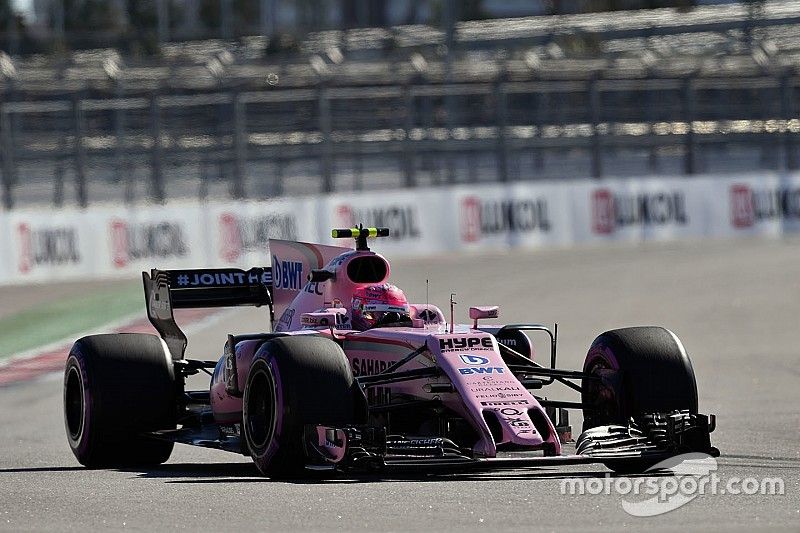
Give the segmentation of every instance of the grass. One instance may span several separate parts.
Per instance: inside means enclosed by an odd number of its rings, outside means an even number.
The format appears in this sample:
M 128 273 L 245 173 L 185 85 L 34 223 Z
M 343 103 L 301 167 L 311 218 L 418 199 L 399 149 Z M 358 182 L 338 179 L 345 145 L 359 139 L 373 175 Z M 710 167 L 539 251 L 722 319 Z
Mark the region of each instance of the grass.
M 126 281 L 115 288 L 78 295 L 39 305 L 14 315 L 8 316 L 0 319 L 0 359 L 86 331 L 123 318 L 140 311 L 144 317 L 144 301 L 141 284 Z

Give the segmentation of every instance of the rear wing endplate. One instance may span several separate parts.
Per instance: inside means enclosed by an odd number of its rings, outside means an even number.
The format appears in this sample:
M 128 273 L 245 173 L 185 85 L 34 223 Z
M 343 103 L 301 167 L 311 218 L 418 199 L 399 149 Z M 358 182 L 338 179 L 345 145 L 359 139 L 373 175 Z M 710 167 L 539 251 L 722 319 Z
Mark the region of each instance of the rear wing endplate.
M 205 308 L 268 305 L 270 312 L 270 322 L 274 320 L 274 314 L 271 290 L 272 286 L 272 267 L 256 267 L 249 270 L 227 268 L 221 269 L 165 270 L 152 269 L 150 273 L 142 272 L 148 318 L 167 345 L 174 361 L 182 359 L 187 345 L 187 339 L 175 320 L 173 310 L 184 308 Z

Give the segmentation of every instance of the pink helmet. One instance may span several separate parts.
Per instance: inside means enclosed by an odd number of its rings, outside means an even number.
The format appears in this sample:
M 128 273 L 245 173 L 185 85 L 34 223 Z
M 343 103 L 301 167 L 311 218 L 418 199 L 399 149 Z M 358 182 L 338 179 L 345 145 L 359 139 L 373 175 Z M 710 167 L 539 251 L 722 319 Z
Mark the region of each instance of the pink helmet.
M 410 309 L 403 291 L 391 284 L 385 283 L 380 285 L 374 285 L 358 288 L 354 291 L 352 301 L 352 322 L 354 329 L 365 330 L 380 325 L 410 322 Z

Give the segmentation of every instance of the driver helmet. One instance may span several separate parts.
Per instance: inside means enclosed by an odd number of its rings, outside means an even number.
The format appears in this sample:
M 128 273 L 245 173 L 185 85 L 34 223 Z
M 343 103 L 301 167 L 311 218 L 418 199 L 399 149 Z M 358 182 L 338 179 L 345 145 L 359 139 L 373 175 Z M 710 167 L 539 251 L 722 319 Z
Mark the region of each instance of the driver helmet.
M 352 324 L 354 329 L 363 330 L 369 329 L 379 325 L 410 321 L 410 309 L 403 291 L 393 285 L 387 283 L 383 284 L 356 288 L 352 300 Z

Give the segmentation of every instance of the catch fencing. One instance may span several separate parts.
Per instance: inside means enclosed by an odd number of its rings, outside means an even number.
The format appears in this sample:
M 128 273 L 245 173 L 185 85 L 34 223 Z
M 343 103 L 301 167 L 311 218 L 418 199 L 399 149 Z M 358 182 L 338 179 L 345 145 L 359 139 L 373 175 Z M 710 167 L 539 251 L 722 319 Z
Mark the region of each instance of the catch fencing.
M 83 207 L 110 201 L 134 205 L 179 200 L 265 199 L 285 196 L 497 182 L 532 182 L 564 179 L 720 173 L 762 170 L 783 171 L 797 169 L 800 153 L 797 138 L 800 133 L 800 79 L 790 72 L 734 78 L 689 75 L 675 78 L 586 79 L 532 79 L 531 73 L 508 72 L 487 76 L 486 81 L 454 84 L 425 82 L 367 86 L 336 86 L 323 81 L 300 88 L 248 89 L 248 84 L 206 92 L 161 88 L 145 91 L 118 86 L 40 97 L 7 91 L 0 105 L 0 177 L 4 210 L 42 205 Z

